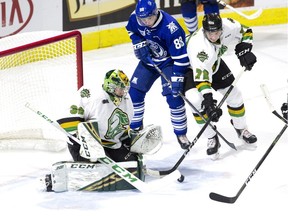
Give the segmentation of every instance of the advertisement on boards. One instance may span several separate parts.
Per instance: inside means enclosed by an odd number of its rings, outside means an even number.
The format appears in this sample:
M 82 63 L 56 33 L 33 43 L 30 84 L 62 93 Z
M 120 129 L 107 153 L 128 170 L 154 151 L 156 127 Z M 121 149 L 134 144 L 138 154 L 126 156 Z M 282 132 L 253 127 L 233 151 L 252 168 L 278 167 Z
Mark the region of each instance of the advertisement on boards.
M 129 19 L 129 15 L 132 13 L 136 6 L 137 0 L 75 0 L 63 0 L 63 30 L 69 30 L 85 28 L 126 21 Z M 180 0 L 156 0 L 157 7 L 161 9 L 172 15 L 181 14 L 180 5 Z M 245 7 L 254 6 L 254 0 L 248 0 L 244 1 L 240 0 L 227 0 L 225 1 L 234 7 Z M 197 11 L 203 11 L 203 4 L 198 3 Z
M 128 19 L 130 14 L 135 8 L 137 0 L 0 0 L 0 17 L 1 21 L 0 28 L 0 38 L 24 32 L 49 30 L 60 31 L 65 31 L 77 29 L 83 29 L 91 27 L 106 26 L 108 29 L 110 24 L 120 24 L 123 26 Z M 287 7 L 287 0 L 275 0 L 271 1 L 263 0 L 223 0 L 232 7 L 237 8 L 246 7 L 244 8 L 254 7 L 258 8 L 263 7 L 263 9 L 268 8 L 280 8 Z M 155 0 L 158 7 L 163 10 L 173 15 L 181 15 L 180 8 L 180 0 Z M 197 9 L 199 12 L 203 11 L 203 5 L 199 4 Z M 227 7 L 225 11 L 229 11 Z
M 63 30 L 70 30 L 83 28 L 96 26 L 114 23 L 119 22 L 127 21 L 131 12 L 134 10 L 136 0 L 101 0 L 103 1 L 95 0 L 63 0 Z
M 25 32 L 50 30 L 57 31 L 62 31 L 62 0 L 0 0 L 0 17 L 1 21 L 0 28 L 0 38 L 6 37 L 12 35 Z

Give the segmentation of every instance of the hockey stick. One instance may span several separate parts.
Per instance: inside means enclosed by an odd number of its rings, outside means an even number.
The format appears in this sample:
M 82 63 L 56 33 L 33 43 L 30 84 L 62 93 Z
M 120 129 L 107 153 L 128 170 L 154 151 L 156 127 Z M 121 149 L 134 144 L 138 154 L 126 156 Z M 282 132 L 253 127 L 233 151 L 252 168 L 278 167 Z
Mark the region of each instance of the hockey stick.
M 150 183 L 149 184 L 142 181 L 140 179 L 123 167 L 121 166 L 110 158 L 106 156 L 107 157 L 99 158 L 98 157 L 98 161 L 110 169 L 118 175 L 123 179 L 132 185 L 140 191 L 145 193 L 150 192 L 161 189 L 161 187 L 174 180 L 179 178 L 183 178 L 183 177 L 179 171 L 177 170 L 170 175 L 158 180 L 156 180 Z M 28 103 L 26 103 L 25 106 L 36 114 L 48 123 L 52 125 L 60 131 L 80 145 L 82 145 L 82 143 L 75 137 L 67 132 L 56 122 L 51 119 L 40 111 L 34 108 Z M 85 147 L 85 150 L 89 151 L 89 149 Z
M 241 16 L 249 20 L 255 19 L 259 17 L 262 13 L 262 8 L 258 9 L 254 14 L 248 15 L 245 14 L 231 6 L 223 1 L 219 0 L 216 1 L 223 6 L 228 8 Z
M 176 170 L 184 159 L 185 159 L 186 155 L 190 152 L 191 149 L 198 140 L 211 121 L 211 119 L 210 117 L 198 133 L 192 142 L 182 155 L 180 158 L 172 168 L 168 170 L 162 171 L 150 170 L 146 170 L 147 173 L 152 176 L 156 176 L 161 177 L 159 176 L 167 175 Z M 225 94 L 222 99 L 217 106 L 217 108 L 220 108 L 223 104 L 231 92 L 238 81 L 242 75 L 244 73 L 245 69 L 243 66 L 241 70 L 229 88 Z
M 182 92 L 179 91 L 178 93 L 187 104 L 202 118 L 204 122 L 208 122 L 207 121 L 204 117 L 196 108 L 182 93 Z M 218 134 L 220 138 L 229 145 L 232 149 L 237 150 L 234 144 L 230 142 L 217 130 L 215 125 L 211 124 L 211 122 L 209 122 L 209 126 Z M 151 59 L 150 62 L 157 71 L 166 81 L 170 86 L 170 87 L 172 86 L 171 82 L 167 77 L 156 64 L 153 63 Z
M 229 203 L 233 204 L 235 202 L 246 187 L 252 178 L 256 173 L 259 168 L 266 158 L 273 148 L 280 138 L 287 128 L 288 126 L 286 123 L 285 125 L 269 147 L 266 152 L 256 166 L 252 171 L 239 190 L 235 196 L 231 197 L 225 196 L 217 193 L 211 192 L 209 195 L 209 196 L 212 200 L 220 202 Z
M 288 121 L 276 111 L 271 101 L 270 95 L 266 85 L 265 84 L 261 84 L 260 86 L 265 98 L 271 112 L 275 115 L 285 123 L 287 124 Z
M 264 96 L 273 114 L 274 114 L 279 118 L 286 123 L 285 125 L 280 132 L 276 137 L 261 159 L 257 164 L 243 184 L 242 186 L 234 197 L 229 197 L 225 196 L 212 192 L 209 195 L 209 197 L 213 200 L 226 203 L 230 203 L 232 204 L 235 202 L 246 187 L 252 178 L 256 173 L 259 168 L 266 158 L 278 141 L 287 128 L 288 127 L 287 120 L 285 119 L 280 115 L 277 112 L 274 108 L 271 102 L 269 93 L 265 85 L 261 85 L 261 88 L 264 94 Z

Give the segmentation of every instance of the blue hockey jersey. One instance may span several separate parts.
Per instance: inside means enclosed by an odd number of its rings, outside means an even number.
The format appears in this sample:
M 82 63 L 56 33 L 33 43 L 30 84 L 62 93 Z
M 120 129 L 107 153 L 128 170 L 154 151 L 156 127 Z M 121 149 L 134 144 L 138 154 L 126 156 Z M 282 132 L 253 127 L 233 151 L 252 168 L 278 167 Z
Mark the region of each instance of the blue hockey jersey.
M 151 28 L 146 26 L 141 25 L 138 21 L 136 16 L 135 11 L 130 15 L 128 23 L 126 29 L 131 39 L 133 44 L 146 40 L 151 52 L 151 57 L 154 63 L 161 69 L 165 65 L 172 62 L 173 64 L 173 72 L 176 74 L 185 74 L 186 68 L 190 65 L 185 42 L 185 33 L 184 31 L 177 21 L 177 20 L 167 13 L 161 10 L 159 10 L 158 18 L 155 23 Z

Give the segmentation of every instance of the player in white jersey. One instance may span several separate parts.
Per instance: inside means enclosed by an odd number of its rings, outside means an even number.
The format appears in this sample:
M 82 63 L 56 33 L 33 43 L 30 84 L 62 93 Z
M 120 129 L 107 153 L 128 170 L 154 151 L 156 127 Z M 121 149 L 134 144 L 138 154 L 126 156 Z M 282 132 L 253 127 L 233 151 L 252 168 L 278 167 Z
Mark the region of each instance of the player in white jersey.
M 187 81 L 186 88 L 186 95 L 205 118 L 211 118 L 212 122 L 217 122 L 222 114 L 222 110 L 216 107 L 216 102 L 213 98 L 213 89 L 218 92 L 224 95 L 234 80 L 235 79 L 232 73 L 221 57 L 228 49 L 229 45 L 236 43 L 235 52 L 240 61 L 241 66 L 250 71 L 257 60 L 255 55 L 251 52 L 253 35 L 252 29 L 240 24 L 239 22 L 229 18 L 221 18 L 219 14 L 212 13 L 205 15 L 202 22 L 204 26 L 187 39 L 187 50 L 191 65 L 193 70 L 190 74 L 190 81 Z M 247 143 L 256 143 L 257 137 L 248 131 L 245 116 L 245 108 L 242 96 L 240 90 L 235 86 L 226 100 L 229 114 L 231 118 L 231 122 L 235 129 L 240 139 L 243 139 Z M 220 145 L 218 137 L 215 131 L 211 127 L 207 127 L 203 134 L 208 138 L 208 143 L 207 154 L 217 158 Z M 194 118 L 201 128 L 205 123 L 193 109 Z
M 120 70 L 111 70 L 106 73 L 102 87 L 103 91 L 88 88 L 84 86 L 78 90 L 76 97 L 71 103 L 69 109 L 58 122 L 64 129 L 72 135 L 78 138 L 83 145 L 80 145 L 69 137 L 68 148 L 74 162 L 59 162 L 53 165 L 52 179 L 53 185 L 50 184 L 48 190 L 52 190 L 58 192 L 68 190 L 110 191 L 119 190 L 133 189 L 134 187 L 122 179 L 115 179 L 115 173 L 105 166 L 99 163 L 96 164 L 98 158 L 102 158 L 106 156 L 117 162 L 121 162 L 123 166 L 142 180 L 144 180 L 142 154 L 154 147 L 159 146 L 162 136 L 160 133 L 159 138 L 150 142 L 144 133 L 152 129 L 154 134 L 158 128 L 151 126 L 146 130 L 144 129 L 143 135 L 129 133 L 131 120 L 134 114 L 133 104 L 129 94 L 130 83 L 128 78 L 124 72 Z M 144 150 L 141 146 L 149 145 Z M 48 175 L 46 182 L 52 177 Z M 87 146 L 90 152 L 85 151 Z

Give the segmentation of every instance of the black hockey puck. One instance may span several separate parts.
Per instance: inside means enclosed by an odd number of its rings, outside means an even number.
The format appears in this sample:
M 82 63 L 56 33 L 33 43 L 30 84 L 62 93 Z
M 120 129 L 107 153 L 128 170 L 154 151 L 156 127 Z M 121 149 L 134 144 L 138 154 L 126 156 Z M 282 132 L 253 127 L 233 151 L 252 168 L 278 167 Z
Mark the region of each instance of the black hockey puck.
M 180 181 L 182 183 L 183 182 L 185 178 L 184 175 L 181 174 L 181 177 L 177 179 L 179 183 Z

